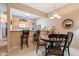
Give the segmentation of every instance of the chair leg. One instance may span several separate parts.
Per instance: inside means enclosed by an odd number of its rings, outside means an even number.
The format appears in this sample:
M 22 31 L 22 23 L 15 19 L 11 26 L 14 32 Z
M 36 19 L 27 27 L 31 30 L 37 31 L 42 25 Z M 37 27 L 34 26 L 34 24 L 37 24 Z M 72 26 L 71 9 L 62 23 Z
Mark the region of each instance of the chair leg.
M 33 42 L 36 46 L 36 42 L 33 38 Z
M 49 55 L 48 54 L 48 49 L 46 45 L 45 46 L 45 56 Z
M 51 47 L 49 46 L 48 52 L 51 57 Z
M 21 51 L 23 47 L 23 39 L 21 39 Z
M 62 52 L 61 56 L 64 56 L 64 53 L 66 49 L 66 47 L 64 47 Z
M 34 44 L 34 40 L 33 38 L 33 42 Z
M 68 55 L 70 56 L 69 46 L 68 49 Z
M 39 47 L 37 46 L 36 54 L 38 51 Z
M 34 44 L 35 40 L 33 37 L 33 42 Z
M 45 53 L 46 51 L 45 56 L 50 55 L 51 57 L 51 53 L 50 49 L 51 51 L 50 47 L 44 49 L 46 49 Z
M 62 56 L 64 56 L 64 50 L 61 55 Z
M 26 38 L 26 43 L 27 47 L 29 47 L 28 44 L 28 38 Z

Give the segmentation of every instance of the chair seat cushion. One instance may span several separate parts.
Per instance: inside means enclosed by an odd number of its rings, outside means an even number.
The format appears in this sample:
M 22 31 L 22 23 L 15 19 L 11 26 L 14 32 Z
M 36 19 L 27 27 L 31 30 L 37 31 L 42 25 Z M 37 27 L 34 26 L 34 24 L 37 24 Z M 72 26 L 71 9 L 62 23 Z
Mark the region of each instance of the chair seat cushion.
M 28 35 L 22 35 L 23 39 L 24 38 L 28 37 Z

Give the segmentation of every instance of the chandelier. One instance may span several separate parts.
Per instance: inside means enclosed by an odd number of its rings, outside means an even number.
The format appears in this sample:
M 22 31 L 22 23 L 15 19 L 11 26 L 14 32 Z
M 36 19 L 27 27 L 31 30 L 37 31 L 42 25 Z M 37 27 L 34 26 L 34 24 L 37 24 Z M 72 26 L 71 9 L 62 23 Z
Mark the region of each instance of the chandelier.
M 48 18 L 51 19 L 60 19 L 62 17 L 56 12 L 57 8 L 56 3 L 55 4 L 54 9 L 55 7 L 54 14 L 53 14 Z

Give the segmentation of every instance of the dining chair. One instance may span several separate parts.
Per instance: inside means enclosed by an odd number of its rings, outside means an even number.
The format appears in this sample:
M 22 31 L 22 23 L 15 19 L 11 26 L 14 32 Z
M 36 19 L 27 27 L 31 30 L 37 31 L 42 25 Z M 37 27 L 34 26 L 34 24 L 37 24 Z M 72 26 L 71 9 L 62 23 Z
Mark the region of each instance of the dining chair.
M 66 46 L 65 50 L 67 47 L 68 51 L 68 55 L 70 56 L 70 52 L 69 48 L 73 38 L 73 32 L 69 32 L 67 33 L 68 37 Z
M 21 41 L 21 50 L 23 48 L 23 44 L 24 44 L 28 45 L 26 46 L 29 47 L 28 44 L 28 43 L 29 32 L 31 31 L 28 30 L 22 30 Z
M 33 43 L 36 43 L 36 37 L 35 39 L 36 36 L 34 35 L 38 34 L 39 37 L 40 35 L 40 30 L 36 30 L 33 36 Z
M 33 37 L 33 43 L 36 43 L 35 34 L 34 32 Z
M 52 34 L 48 35 L 50 42 L 50 44 L 48 48 L 49 55 L 51 55 L 54 54 L 52 55 L 64 56 L 64 52 L 66 45 L 68 36 L 65 34 Z M 63 42 L 63 48 L 61 45 Z M 51 45 L 51 43 L 52 43 L 52 44 Z
M 36 53 L 37 53 L 40 46 L 45 46 L 45 43 L 40 41 L 41 40 L 40 35 L 40 30 L 37 30 L 35 34 L 35 38 L 37 49 L 36 48 Z

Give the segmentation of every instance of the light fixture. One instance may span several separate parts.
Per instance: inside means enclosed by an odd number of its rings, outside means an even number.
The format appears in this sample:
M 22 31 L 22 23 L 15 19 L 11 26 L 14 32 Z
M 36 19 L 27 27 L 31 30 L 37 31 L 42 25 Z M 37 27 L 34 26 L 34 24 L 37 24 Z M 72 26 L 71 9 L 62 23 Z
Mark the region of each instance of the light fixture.
M 1 15 L 1 19 L 0 22 L 4 24 L 5 23 L 7 22 L 7 15 L 6 14 L 8 13 L 4 12 L 5 13 Z
M 54 12 L 55 13 L 48 18 L 51 19 L 60 19 L 62 17 L 55 11 L 57 10 L 56 6 L 57 8 L 56 4 L 56 2 L 54 8 L 55 8 Z
M 25 13 L 25 20 L 29 21 L 30 16 L 32 16 L 28 13 Z

